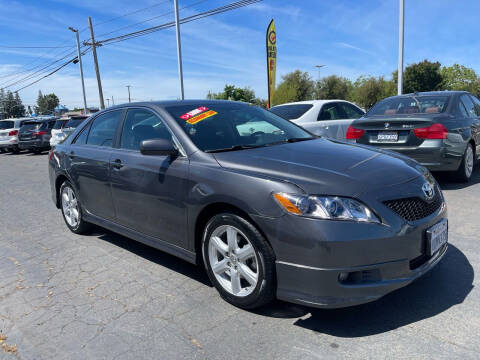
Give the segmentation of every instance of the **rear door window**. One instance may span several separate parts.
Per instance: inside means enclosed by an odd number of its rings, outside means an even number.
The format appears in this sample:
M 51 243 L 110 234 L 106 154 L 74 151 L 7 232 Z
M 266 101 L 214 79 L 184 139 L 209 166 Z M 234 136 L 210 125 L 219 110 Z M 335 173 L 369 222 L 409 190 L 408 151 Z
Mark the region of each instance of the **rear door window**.
M 123 112 L 121 109 L 116 111 L 112 111 L 99 115 L 93 122 L 90 128 L 89 134 L 86 143 L 88 145 L 92 145 L 108 147 L 112 147 L 114 137 L 118 123 L 121 118 Z
M 465 107 L 470 118 L 471 117 L 476 117 L 475 107 L 471 99 L 467 94 L 461 96 L 461 100 Z
M 345 119 L 347 116 L 339 105 L 338 103 L 328 103 L 324 105 L 323 105 L 321 110 L 319 113 L 317 121 L 325 121 L 332 120 Z
M 480 100 L 476 97 L 472 95 L 469 97 L 472 99 L 474 106 L 474 111 L 477 117 L 480 117 Z
M 346 116 L 346 119 L 357 119 L 363 116 L 364 115 L 363 111 L 352 105 L 351 104 L 342 102 L 343 103 L 339 103 L 340 107 L 342 108 Z

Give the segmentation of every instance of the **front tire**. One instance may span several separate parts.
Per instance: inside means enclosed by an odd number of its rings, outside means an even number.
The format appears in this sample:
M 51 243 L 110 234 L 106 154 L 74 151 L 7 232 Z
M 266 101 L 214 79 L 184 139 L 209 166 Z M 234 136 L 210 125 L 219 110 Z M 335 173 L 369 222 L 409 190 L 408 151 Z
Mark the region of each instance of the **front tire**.
M 459 181 L 463 182 L 467 182 L 469 181 L 471 177 L 473 172 L 475 155 L 474 152 L 472 145 L 469 142 L 468 144 L 464 154 L 463 158 L 458 170 L 457 170 L 455 174 L 455 178 Z
M 272 249 L 260 232 L 248 221 L 242 217 L 232 213 L 223 213 L 213 217 L 208 223 L 205 228 L 202 245 L 203 259 L 209 278 L 223 299 L 235 306 L 245 309 L 252 309 L 260 307 L 268 303 L 274 298 L 276 286 L 275 275 L 275 257 Z
M 83 234 L 89 231 L 91 227 L 91 224 L 83 220 L 82 210 L 80 202 L 73 187 L 69 181 L 62 182 L 62 184 L 59 191 L 61 208 L 63 217 L 66 224 L 69 229 L 74 233 L 79 234 Z

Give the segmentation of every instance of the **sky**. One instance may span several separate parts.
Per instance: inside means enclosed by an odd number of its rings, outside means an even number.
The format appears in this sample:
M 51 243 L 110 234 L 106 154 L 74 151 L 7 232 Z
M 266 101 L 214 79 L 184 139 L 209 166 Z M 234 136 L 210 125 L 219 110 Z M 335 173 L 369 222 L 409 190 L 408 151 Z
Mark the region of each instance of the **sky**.
M 361 75 L 390 76 L 398 61 L 398 0 L 265 0 L 256 4 L 182 25 L 181 29 L 185 90 L 185 98 L 205 98 L 209 91 L 220 92 L 226 84 L 251 87 L 259 98 L 267 98 L 265 31 L 271 19 L 275 19 L 277 38 L 277 85 L 284 74 L 298 69 L 309 72 L 314 80 L 320 76 L 314 65 L 325 65 L 321 70 L 320 77 L 335 74 L 354 80 Z M 92 17 L 96 39 L 100 40 L 172 21 L 173 16 L 173 0 L 24 0 L 20 1 L 0 0 L 0 87 L 14 91 L 38 78 L 7 87 L 10 84 L 32 74 L 31 68 L 54 61 L 75 48 L 75 35 L 68 30 L 69 25 L 79 29 L 81 41 L 89 39 L 88 16 Z M 405 0 L 405 65 L 428 59 L 448 66 L 457 63 L 472 67 L 480 76 L 480 38 L 478 34 L 478 17 L 480 13 L 480 0 Z M 131 85 L 132 101 L 177 99 L 180 93 L 177 66 L 175 29 L 168 29 L 130 40 L 98 48 L 98 57 L 104 96 L 117 104 L 129 101 L 126 85 Z M 60 102 L 70 108 L 83 106 L 78 64 L 71 63 L 51 76 L 19 92 L 25 105 L 34 105 L 39 89 L 45 94 L 53 92 L 60 98 Z M 88 106 L 99 106 L 99 97 L 91 51 L 83 57 Z M 234 0 L 179 0 L 180 18 L 227 4 Z M 11 48 L 11 46 L 51 46 L 60 48 L 41 49 Z

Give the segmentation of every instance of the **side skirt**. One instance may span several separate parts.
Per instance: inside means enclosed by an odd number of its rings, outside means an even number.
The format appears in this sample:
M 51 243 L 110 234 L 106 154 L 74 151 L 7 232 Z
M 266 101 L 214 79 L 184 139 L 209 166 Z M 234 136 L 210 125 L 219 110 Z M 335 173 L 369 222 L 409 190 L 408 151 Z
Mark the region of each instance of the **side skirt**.
M 147 235 L 145 235 L 116 223 L 99 217 L 85 211 L 83 215 L 86 221 L 100 226 L 144 244 L 173 255 L 193 264 L 197 264 L 196 253 L 187 250 L 181 247 L 172 244 Z

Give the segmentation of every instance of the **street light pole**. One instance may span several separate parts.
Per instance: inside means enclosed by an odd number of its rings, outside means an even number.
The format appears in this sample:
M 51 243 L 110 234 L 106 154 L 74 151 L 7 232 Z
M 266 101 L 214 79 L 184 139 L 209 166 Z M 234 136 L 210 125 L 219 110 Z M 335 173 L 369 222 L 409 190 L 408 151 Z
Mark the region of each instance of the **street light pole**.
M 183 75 L 182 60 L 181 47 L 180 30 L 179 19 L 178 4 L 178 0 L 174 0 L 175 20 L 176 31 L 177 49 L 178 67 L 180 86 L 181 100 L 184 100 L 184 92 Z
M 404 41 L 404 0 L 399 0 L 399 44 L 398 65 L 398 69 L 397 92 L 400 96 L 403 92 L 403 75 Z
M 128 85 L 126 86 L 128 90 L 128 101 L 130 104 L 131 100 L 130 93 L 130 89 L 131 85 Z
M 106 98 L 107 102 L 107 108 L 110 107 L 110 99 L 108 98 Z
M 85 89 L 84 80 L 83 69 L 81 56 L 80 43 L 78 29 L 74 29 L 73 27 L 69 27 L 69 31 L 70 30 L 75 33 L 76 37 L 77 53 L 79 65 L 81 79 L 83 96 L 84 109 L 83 114 L 87 114 L 87 106 Z

